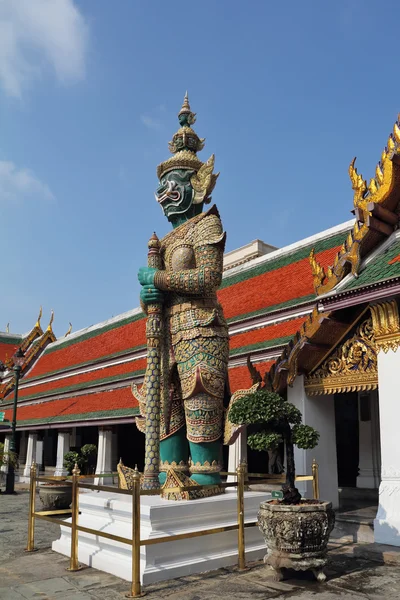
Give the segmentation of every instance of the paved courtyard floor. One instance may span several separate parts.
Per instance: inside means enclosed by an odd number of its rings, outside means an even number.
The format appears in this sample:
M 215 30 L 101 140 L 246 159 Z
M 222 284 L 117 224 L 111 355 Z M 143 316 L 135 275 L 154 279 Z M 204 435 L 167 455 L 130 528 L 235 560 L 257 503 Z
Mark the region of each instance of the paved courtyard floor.
M 275 582 L 269 569 L 261 562 L 252 564 L 249 570 L 239 573 L 236 568 L 195 575 L 146 587 L 145 591 L 149 600 L 220 600 L 226 598 L 232 600 L 261 600 L 273 598 L 277 600 L 297 599 L 302 600 L 400 600 L 400 554 L 393 553 L 389 547 L 373 548 L 369 545 L 354 545 L 349 539 L 334 540 L 330 547 L 330 564 L 326 571 L 329 580 L 324 584 L 318 584 L 307 574 L 294 574 L 294 578 L 281 582 Z M 0 495 L 0 600 L 98 600 L 121 600 L 130 587 L 128 583 L 115 577 L 90 568 L 85 568 L 75 574 L 65 570 L 69 563 L 66 558 L 51 551 L 51 542 L 58 537 L 59 527 L 47 522 L 37 521 L 35 538 L 38 552 L 28 554 L 23 551 L 26 544 L 28 492 L 22 491 L 14 496 Z M 385 564 L 385 560 L 393 564 Z

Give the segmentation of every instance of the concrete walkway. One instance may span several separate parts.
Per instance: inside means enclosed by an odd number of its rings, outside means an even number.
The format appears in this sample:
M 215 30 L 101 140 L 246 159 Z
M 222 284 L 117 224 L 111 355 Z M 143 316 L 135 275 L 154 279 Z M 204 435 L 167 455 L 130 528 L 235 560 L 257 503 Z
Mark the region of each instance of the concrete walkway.
M 400 600 L 400 553 L 390 547 L 379 547 L 367 544 L 353 545 L 349 539 L 333 540 L 330 549 L 330 564 L 326 571 L 329 580 L 324 584 L 317 584 L 309 574 L 293 574 L 295 578 L 282 582 L 274 582 L 270 570 L 260 562 L 253 564 L 246 572 L 238 572 L 236 568 L 219 570 L 211 573 L 191 576 L 151 586 L 145 588 L 149 600 L 219 600 L 227 598 L 231 600 L 262 600 L 272 598 L 279 600 L 300 599 L 339 600 Z M 112 576 L 87 567 L 76 573 L 67 572 L 68 559 L 49 550 L 51 543 L 59 535 L 59 526 L 37 520 L 35 539 L 38 552 L 28 554 L 24 552 L 26 541 L 28 493 L 22 490 L 15 496 L 0 495 L 0 600 L 95 600 L 100 599 L 121 600 L 129 589 L 129 583 Z

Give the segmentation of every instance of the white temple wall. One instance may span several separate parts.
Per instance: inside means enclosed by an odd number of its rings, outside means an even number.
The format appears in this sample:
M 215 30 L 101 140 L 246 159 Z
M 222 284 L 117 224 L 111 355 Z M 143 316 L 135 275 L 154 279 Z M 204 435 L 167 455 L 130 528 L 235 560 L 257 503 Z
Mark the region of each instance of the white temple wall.
M 375 541 L 380 543 L 400 546 L 400 458 L 399 435 L 400 411 L 399 393 L 400 349 L 396 351 L 390 350 L 386 353 L 381 350 L 378 354 L 379 405 L 381 440 L 381 482 L 379 488 L 379 506 L 374 525 Z
M 380 481 L 380 470 L 381 468 L 380 447 L 379 414 L 378 393 L 376 389 L 370 392 L 359 392 L 359 474 L 357 478 L 357 488 L 361 488 L 378 489 Z
M 292 387 L 288 387 L 288 401 L 294 404 L 301 412 L 303 416 L 303 423 L 314 427 L 320 434 L 320 440 L 318 446 L 311 450 L 302 450 L 295 447 L 295 461 L 297 474 L 311 474 L 311 464 L 314 457 L 319 465 L 319 480 L 320 498 L 332 502 L 333 507 L 337 508 L 339 504 L 337 466 L 334 395 L 308 396 L 304 387 L 304 376 L 297 376 Z M 306 497 L 312 498 L 312 482 L 303 482 L 297 486 L 300 492 Z

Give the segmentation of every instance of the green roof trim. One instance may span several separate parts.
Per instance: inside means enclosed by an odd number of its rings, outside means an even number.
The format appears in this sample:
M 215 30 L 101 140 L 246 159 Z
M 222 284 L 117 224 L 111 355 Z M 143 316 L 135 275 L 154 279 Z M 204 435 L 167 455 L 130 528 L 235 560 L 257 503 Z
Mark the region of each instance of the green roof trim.
M 284 345 L 288 343 L 292 338 L 293 340 L 294 335 L 287 336 L 273 339 L 262 342 L 260 342 L 237 348 L 230 351 L 230 358 L 239 354 L 245 354 L 256 350 L 265 349 L 272 347 Z
M 49 390 L 35 394 L 20 396 L 24 401 L 39 398 L 43 398 L 61 393 L 78 391 L 87 389 L 99 385 L 110 383 L 117 381 L 124 381 L 133 377 L 144 375 L 145 371 L 144 369 L 138 370 L 123 374 L 111 376 L 100 379 L 93 380 L 59 388 L 53 388 Z M 5 407 L 5 404 L 1 405 Z
M 114 358 L 127 354 L 132 351 L 127 349 L 110 354 L 102 356 L 96 359 L 94 359 L 80 363 L 77 363 L 65 368 L 47 372 L 41 375 L 33 377 L 29 377 L 24 378 L 24 382 L 30 382 L 28 383 L 39 381 L 53 375 L 61 374 L 66 373 L 78 368 L 95 365 Z M 143 345 L 134 347 L 135 351 L 146 350 L 146 345 Z M 109 365 L 110 368 L 117 365 Z
M 316 294 L 311 294 L 300 298 L 296 298 L 281 303 L 264 308 L 253 311 L 249 313 L 246 313 L 227 319 L 228 325 L 237 322 L 242 321 L 258 316 L 266 315 L 270 313 L 284 308 L 288 308 L 293 307 L 299 304 L 306 303 L 316 299 Z
M 361 271 L 358 277 L 353 279 L 344 287 L 339 291 L 341 292 L 346 290 L 355 289 L 383 281 L 385 281 L 400 276 L 400 262 L 389 264 L 390 261 L 400 255 L 400 240 L 395 240 L 394 243 L 383 252 L 379 254 Z
M 53 352 L 55 352 L 61 349 L 64 349 L 70 346 L 93 338 L 112 330 L 126 325 L 142 319 L 146 316 L 141 312 L 116 322 L 110 323 L 99 328 L 82 334 L 76 337 L 70 338 L 60 343 L 53 347 L 49 346 L 45 354 L 47 355 Z
M 23 340 L 23 336 L 21 335 L 1 335 L 0 333 L 0 343 L 12 345 L 18 344 L 22 342 Z
M 350 227 L 347 230 L 323 239 L 318 240 L 290 253 L 280 256 L 275 259 L 269 260 L 249 269 L 230 276 L 225 276 L 222 281 L 221 289 L 228 287 L 249 279 L 284 267 L 309 257 L 312 248 L 318 253 L 331 248 L 342 245 L 348 234 Z
M 134 416 L 140 414 L 139 407 L 133 407 L 131 408 L 97 411 L 96 412 L 80 413 L 39 418 L 38 419 L 18 420 L 17 423 L 17 427 L 20 427 L 32 424 L 38 425 L 39 424 L 45 424 L 66 422 L 73 421 L 82 421 L 113 417 Z

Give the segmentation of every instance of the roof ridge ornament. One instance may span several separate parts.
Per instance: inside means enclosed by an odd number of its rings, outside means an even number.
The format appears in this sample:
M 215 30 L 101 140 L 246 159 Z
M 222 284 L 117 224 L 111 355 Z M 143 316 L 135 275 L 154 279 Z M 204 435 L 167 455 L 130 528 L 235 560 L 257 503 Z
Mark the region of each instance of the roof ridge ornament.
M 51 332 L 53 332 L 52 327 L 52 326 L 54 319 L 54 311 L 52 308 L 51 313 L 51 315 L 49 323 L 46 331 Z
M 393 127 L 393 131 L 389 136 L 387 144 L 375 169 L 375 177 L 371 179 L 369 185 L 355 167 L 356 157 L 351 161 L 348 171 L 354 193 L 353 201 L 356 218 L 354 225 L 336 256 L 332 266 L 327 267 L 325 274 L 323 269 L 316 259 L 315 252 L 311 252 L 309 257 L 314 281 L 314 288 L 317 295 L 330 292 L 350 271 L 357 278 L 363 253 L 363 248 L 371 249 L 364 241 L 371 231 L 383 235 L 390 235 L 398 224 L 398 216 L 395 212 L 398 203 L 393 193 L 396 181 L 399 177 L 400 163 L 393 161 L 393 157 L 400 154 L 400 113 Z
M 42 306 L 40 306 L 40 310 L 39 313 L 35 327 L 39 329 L 41 327 L 40 323 L 42 316 Z
M 9 329 L 10 323 L 8 322 L 6 326 L 6 333 L 9 333 Z
M 73 323 L 69 322 L 69 326 L 68 330 L 65 335 L 64 337 L 67 337 L 69 334 L 70 336 L 70 334 L 72 330 L 72 324 Z

